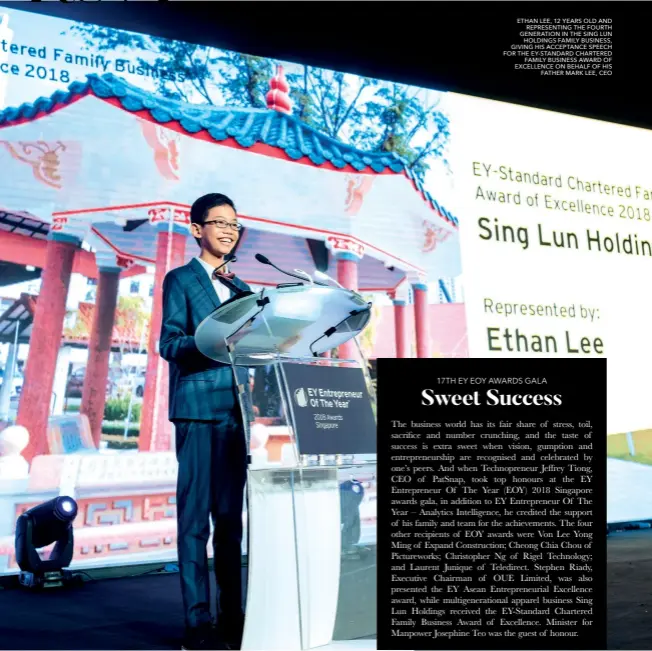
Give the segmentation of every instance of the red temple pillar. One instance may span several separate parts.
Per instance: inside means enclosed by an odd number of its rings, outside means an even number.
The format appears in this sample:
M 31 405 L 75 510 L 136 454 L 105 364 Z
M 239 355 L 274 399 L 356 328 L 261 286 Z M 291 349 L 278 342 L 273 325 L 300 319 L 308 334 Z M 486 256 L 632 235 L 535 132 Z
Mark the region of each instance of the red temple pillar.
M 417 358 L 430 358 L 429 325 L 428 286 L 424 283 L 416 283 L 412 285 L 414 300 L 414 310 Z
M 343 287 L 358 292 L 358 264 L 361 257 L 350 251 L 345 250 L 343 251 L 336 251 L 337 280 Z M 352 339 L 338 347 L 338 358 L 354 360 L 358 358 L 358 350 L 355 341 Z
M 113 331 L 118 295 L 121 268 L 114 261 L 113 265 L 103 264 L 97 259 L 99 275 L 92 328 L 90 337 L 88 359 L 84 383 L 80 412 L 88 417 L 94 442 L 99 448 L 106 399 L 108 374 Z
M 45 266 L 42 271 L 41 284 L 36 306 L 17 417 L 17 424 L 23 426 L 28 430 L 30 437 L 29 443 L 22 453 L 29 463 L 35 456 L 48 453 L 47 430 L 58 355 L 61 345 L 68 292 L 75 254 L 81 242 L 79 238 L 64 233 L 51 232 L 47 246 Z
M 168 420 L 169 384 L 168 364 L 159 356 L 159 342 L 162 318 L 162 287 L 165 276 L 168 271 L 183 264 L 185 260 L 185 249 L 188 236 L 188 228 L 175 224 L 171 230 L 168 222 L 158 225 L 156 257 L 156 266 L 154 283 L 152 312 L 149 327 L 148 356 L 140 426 L 139 451 L 169 451 L 172 447 L 172 423 Z
M 396 356 L 398 358 L 404 358 L 408 357 L 407 333 L 407 308 L 406 301 L 392 297 L 394 317 Z

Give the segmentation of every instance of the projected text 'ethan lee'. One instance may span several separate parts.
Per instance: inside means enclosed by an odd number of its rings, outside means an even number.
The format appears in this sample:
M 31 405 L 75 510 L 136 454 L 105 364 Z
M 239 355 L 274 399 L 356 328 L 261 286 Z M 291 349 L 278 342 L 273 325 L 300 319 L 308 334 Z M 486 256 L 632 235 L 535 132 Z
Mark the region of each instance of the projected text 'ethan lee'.
M 585 355 L 604 355 L 604 341 L 599 337 L 577 336 L 565 329 L 560 343 L 558 336 L 551 334 L 542 335 L 536 334 L 525 334 L 517 328 L 513 330 L 509 328 L 487 327 L 488 351 L 495 352 L 556 353 L 563 351 L 570 354 Z

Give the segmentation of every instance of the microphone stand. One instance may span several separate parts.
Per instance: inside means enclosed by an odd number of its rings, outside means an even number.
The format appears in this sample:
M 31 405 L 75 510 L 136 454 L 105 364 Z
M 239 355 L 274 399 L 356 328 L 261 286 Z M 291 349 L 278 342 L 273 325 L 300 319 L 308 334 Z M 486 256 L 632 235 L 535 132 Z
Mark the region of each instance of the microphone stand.
M 238 258 L 234 255 L 230 257 L 229 256 L 225 256 L 225 261 L 220 265 L 214 269 L 213 273 L 220 270 L 232 262 L 236 262 Z
M 373 388 L 373 382 L 369 370 L 369 362 L 362 349 L 361 345 L 357 336 L 353 336 L 352 338 L 356 347 L 361 360 L 366 381 L 367 381 L 368 391 L 375 406 L 377 402 L 376 392 Z M 345 289 L 341 283 L 323 272 L 316 272 L 317 276 L 329 281 L 341 289 Z M 348 332 L 351 332 L 350 327 Z
M 376 393 L 373 389 L 373 385 L 369 371 L 369 363 L 363 352 L 357 337 L 353 336 L 352 338 L 355 344 L 361 359 L 363 368 L 363 372 L 367 381 L 368 389 L 370 396 L 375 406 L 376 403 Z M 281 269 L 273 263 L 265 256 L 261 254 L 256 254 L 255 259 L 262 264 L 271 266 L 280 272 L 288 276 L 301 280 L 305 280 L 305 277 L 302 277 L 297 274 Z M 345 289 L 341 284 L 320 271 L 321 276 L 326 278 L 340 288 Z M 325 287 L 330 287 L 329 283 L 313 280 L 314 284 Z M 350 333 L 351 328 L 346 324 Z
M 302 272 L 306 275 L 302 276 L 297 273 L 290 272 L 280 268 L 270 261 L 267 257 L 260 254 L 256 254 L 255 258 L 259 263 L 271 266 L 278 271 L 283 274 L 296 279 L 304 281 L 308 280 L 313 284 L 324 286 L 328 286 L 327 284 L 312 279 L 306 272 Z
M 247 293 L 238 287 L 231 280 L 227 278 L 222 275 L 215 273 L 232 262 L 236 262 L 238 258 L 234 255 L 223 262 L 222 264 L 215 268 L 213 272 L 218 280 L 237 296 Z

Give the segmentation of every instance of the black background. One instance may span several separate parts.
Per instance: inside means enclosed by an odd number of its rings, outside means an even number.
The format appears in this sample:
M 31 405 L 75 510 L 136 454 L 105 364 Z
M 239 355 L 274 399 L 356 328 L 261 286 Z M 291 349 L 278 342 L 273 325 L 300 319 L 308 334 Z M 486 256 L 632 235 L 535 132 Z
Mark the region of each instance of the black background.
M 378 459 L 377 553 L 378 575 L 378 649 L 426 649 L 437 648 L 478 649 L 606 649 L 606 360 L 602 357 L 582 360 L 552 359 L 499 359 L 381 359 L 378 363 Z M 390 637 L 391 621 L 391 566 L 404 561 L 392 561 L 391 536 L 392 485 L 404 488 L 413 484 L 392 483 L 391 447 L 391 437 L 392 431 L 410 431 L 409 426 L 403 430 L 393 430 L 391 421 L 450 422 L 464 420 L 499 423 L 499 419 L 539 423 L 543 420 L 569 422 L 591 419 L 593 448 L 593 482 L 578 485 L 584 488 L 591 485 L 595 523 L 593 529 L 593 595 L 594 625 L 583 638 L 556 637 L 536 638 L 479 637 L 441 639 Z M 563 394 L 563 405 L 559 407 L 511 407 L 485 406 L 483 397 L 488 388 L 498 389 L 502 394 Z M 421 405 L 421 391 L 429 387 L 436 393 L 469 393 L 479 390 L 481 406 L 441 408 Z M 530 384 L 438 385 L 436 377 L 503 377 L 522 378 L 545 377 L 549 383 L 541 385 Z M 465 477 L 466 484 L 473 486 L 469 477 L 457 472 L 438 474 Z M 444 453 L 456 456 L 454 440 L 453 450 Z M 568 462 L 554 461 L 554 465 L 563 466 Z M 438 538 L 435 542 L 446 542 L 447 538 Z M 410 495 L 396 495 L 401 500 Z M 559 507 L 560 511 L 575 507 Z M 557 441 L 541 439 L 542 443 Z M 446 487 L 442 482 L 433 486 Z
M 649 22 L 652 15 L 647 2 L 560 3 L 542 2 L 357 2 L 353 1 L 309 2 L 96 2 L 41 2 L 1 3 L 8 7 L 100 24 L 264 56 L 314 65 L 437 89 L 461 92 L 645 127 L 652 127 L 652 113 L 647 97 L 650 86 Z M 516 17 L 607 17 L 613 19 L 613 77 L 586 77 L 540 76 L 537 71 L 513 71 L 513 62 L 501 55 L 517 38 Z

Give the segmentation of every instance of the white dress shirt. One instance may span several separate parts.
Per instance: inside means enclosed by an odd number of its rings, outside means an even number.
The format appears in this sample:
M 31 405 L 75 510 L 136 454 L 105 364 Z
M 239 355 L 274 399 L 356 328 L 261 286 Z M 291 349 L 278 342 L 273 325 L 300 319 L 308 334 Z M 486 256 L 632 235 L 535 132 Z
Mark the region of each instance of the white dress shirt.
M 197 258 L 198 261 L 206 271 L 219 299 L 222 303 L 230 299 L 231 295 L 230 289 L 217 279 L 213 278 L 214 267 L 198 257 Z

